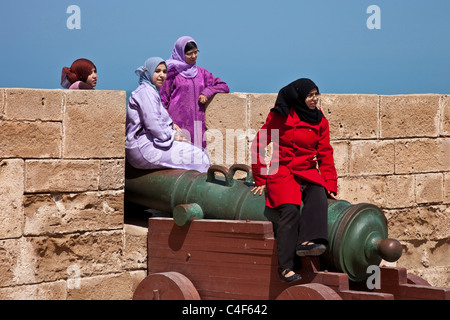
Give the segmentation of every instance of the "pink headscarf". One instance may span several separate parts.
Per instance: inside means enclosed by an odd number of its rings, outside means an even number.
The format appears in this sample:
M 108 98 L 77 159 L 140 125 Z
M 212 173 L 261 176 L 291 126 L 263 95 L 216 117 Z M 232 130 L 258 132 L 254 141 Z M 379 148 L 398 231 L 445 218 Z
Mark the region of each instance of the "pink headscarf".
M 187 43 L 192 42 L 196 43 L 194 39 L 188 36 L 183 36 L 176 41 L 170 58 L 166 62 L 168 69 L 175 68 L 179 74 L 186 78 L 194 78 L 197 74 L 197 68 L 196 64 L 191 65 L 186 62 L 184 57 L 185 53 L 184 51 Z

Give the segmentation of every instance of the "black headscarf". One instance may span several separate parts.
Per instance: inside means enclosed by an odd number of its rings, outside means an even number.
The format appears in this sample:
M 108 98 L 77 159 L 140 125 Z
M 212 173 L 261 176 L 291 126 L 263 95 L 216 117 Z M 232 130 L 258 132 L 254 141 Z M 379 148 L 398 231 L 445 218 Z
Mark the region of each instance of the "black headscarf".
M 286 116 L 289 114 L 291 106 L 293 108 L 301 120 L 313 124 L 320 123 L 323 115 L 321 111 L 316 108 L 313 110 L 309 109 L 305 102 L 306 97 L 311 90 L 315 89 L 319 92 L 318 88 L 312 80 L 304 78 L 301 78 L 282 88 L 279 92 L 275 103 L 275 107 L 270 110 L 272 111 L 276 111 Z

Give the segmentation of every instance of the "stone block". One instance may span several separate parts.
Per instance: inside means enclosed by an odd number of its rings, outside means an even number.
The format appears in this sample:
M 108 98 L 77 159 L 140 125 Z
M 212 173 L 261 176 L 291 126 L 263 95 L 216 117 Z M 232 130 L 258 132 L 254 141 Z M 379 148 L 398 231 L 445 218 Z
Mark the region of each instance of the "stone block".
M 27 160 L 25 164 L 25 193 L 35 193 L 40 192 L 44 193 L 55 192 L 74 192 L 98 190 L 99 168 L 100 164 L 98 160 L 63 160 L 59 161 L 55 160 Z
M 344 176 L 348 174 L 349 172 L 349 143 L 345 141 L 332 141 L 331 144 L 333 148 L 333 153 L 335 165 L 338 176 Z
M 391 176 L 386 176 L 385 180 L 385 184 L 380 191 L 380 195 L 382 195 L 384 201 L 383 208 L 391 208 L 410 207 L 415 205 L 414 200 L 414 177 L 406 175 L 393 175 Z
M 146 272 L 142 270 L 138 271 L 125 272 L 118 274 L 114 274 L 91 277 L 80 279 L 80 283 L 79 288 L 68 289 L 67 300 L 131 300 L 135 290 L 138 285 L 146 276 Z
M 1 239 L 0 242 L 0 288 L 3 287 L 9 286 L 13 284 L 15 279 L 14 268 L 17 263 L 16 253 L 19 251 L 15 248 L 17 245 L 17 239 Z M 1 300 L 2 293 L 0 293 L 0 298 Z
M 31 246 L 24 237 L 19 238 L 0 240 L 0 287 L 5 287 L 38 282 L 35 277 L 36 257 Z
M 439 106 L 440 95 L 426 95 L 406 95 L 384 96 L 380 96 L 381 138 L 388 138 L 427 137 L 437 137 L 439 134 L 439 117 L 440 113 Z
M 100 165 L 99 190 L 111 190 L 124 189 L 125 177 L 125 159 L 115 159 L 113 160 L 100 160 Z
M 148 228 L 128 224 L 124 224 L 124 247 L 123 251 L 124 259 L 124 269 L 128 270 L 143 269 L 147 269 L 147 257 L 148 253 L 147 249 L 148 233 Z
M 15 287 L 0 288 L 0 300 L 66 300 L 67 294 L 66 281 L 63 280 L 54 282 L 46 283 L 41 283 L 33 285 L 13 286 Z
M 112 191 L 108 192 L 93 192 L 66 194 L 33 194 L 24 196 L 24 213 L 25 217 L 24 232 L 25 235 L 41 235 L 106 230 L 119 229 L 123 227 L 123 215 L 124 217 L 123 204 L 124 196 L 123 191 Z
M 6 92 L 5 89 L 0 89 L 0 120 L 3 119 L 4 115 L 5 101 Z
M 413 274 L 418 276 L 422 278 L 428 282 L 432 286 L 448 288 L 450 287 L 450 267 L 448 264 L 447 266 L 429 267 L 428 268 L 408 269 L 408 274 Z
M 397 174 L 414 173 L 423 173 L 430 172 L 445 171 L 450 168 L 450 138 L 444 138 L 432 139 L 423 138 L 419 139 L 408 139 L 396 140 L 395 145 L 395 166 Z
M 384 140 L 383 141 L 377 140 L 366 140 L 362 141 L 352 141 L 349 147 L 349 175 L 369 175 L 378 174 L 385 175 L 394 173 L 394 141 Z
M 253 129 L 257 132 L 264 124 L 269 113 L 272 108 L 274 107 L 277 96 L 277 94 L 248 94 L 249 108 L 249 128 Z
M 374 176 L 352 177 L 343 177 L 338 180 L 338 195 L 340 199 L 346 200 L 353 204 L 362 203 L 364 202 L 373 204 L 382 208 L 401 208 L 414 206 L 414 179 L 412 176 L 404 175 L 400 176 Z
M 450 96 L 448 95 L 442 95 L 440 99 L 441 119 L 441 135 L 446 136 L 450 136 Z
M 2 157 L 35 158 L 59 158 L 61 153 L 61 123 L 53 122 L 30 122 L 0 121 L 0 153 Z
M 64 90 L 27 89 L 19 88 L 21 89 L 6 89 L 6 96 L 5 115 L 6 119 L 23 120 L 27 120 L 58 121 L 62 121 L 63 110 Z
M 417 204 L 430 203 L 439 203 L 443 201 L 443 173 L 430 173 L 428 174 L 421 174 L 415 176 L 416 188 L 416 197 L 415 201 Z
M 370 139 L 377 138 L 379 130 L 378 118 L 378 111 L 379 97 L 376 95 L 331 94 L 322 94 L 320 100 L 320 106 L 325 116 L 329 122 L 331 139 Z
M 205 122 L 207 130 L 213 130 L 238 129 L 247 130 L 247 95 L 240 93 L 232 93 L 230 94 L 216 94 L 207 106 L 205 114 Z
M 448 255 L 449 243 L 445 244 L 441 241 L 402 241 L 404 250 L 402 256 L 398 262 L 398 266 L 406 268 L 413 273 L 423 271 L 426 269 L 445 267 L 448 271 L 450 268 L 450 255 Z M 448 278 L 446 282 L 450 281 Z
M 77 234 L 67 234 L 33 237 L 25 237 L 20 239 L 23 244 L 21 250 L 17 256 L 18 265 L 16 273 L 22 276 L 15 279 L 17 283 L 23 284 L 28 283 L 50 282 L 65 279 L 109 274 L 110 273 L 118 273 L 122 271 L 123 230 L 110 231 L 88 232 Z
M 66 111 L 64 117 L 64 147 L 63 158 L 124 158 L 125 148 L 126 94 L 122 91 L 100 91 L 78 90 L 68 90 L 66 93 Z
M 249 151 L 248 148 L 248 141 L 253 137 L 253 133 L 251 131 L 240 129 L 214 129 L 206 131 L 207 145 L 207 150 L 212 164 L 216 164 L 230 166 L 236 163 L 246 163 L 248 158 Z
M 0 239 L 18 237 L 22 235 L 22 231 L 24 219 L 23 195 L 24 189 L 24 161 L 20 159 L 8 159 L 0 160 Z
M 449 204 L 450 202 L 450 172 L 446 172 L 448 173 L 444 173 L 443 184 L 443 202 Z
M 416 206 L 408 208 L 401 208 L 393 210 L 386 210 L 386 215 L 388 220 L 388 224 L 390 235 L 398 240 L 407 241 L 421 241 L 423 242 L 432 240 L 441 242 L 448 247 L 449 245 L 448 240 L 450 237 L 450 226 L 448 222 L 448 218 L 450 215 L 450 207 L 443 205 L 430 205 L 426 206 Z
M 247 120 L 247 98 L 246 94 L 234 93 L 232 94 L 217 94 L 209 104 L 206 110 L 206 124 L 207 130 L 206 134 L 207 142 L 207 149 L 210 156 L 210 159 L 213 164 L 224 164 L 229 166 L 235 163 L 245 163 L 247 156 L 247 152 L 246 147 L 248 139 Z

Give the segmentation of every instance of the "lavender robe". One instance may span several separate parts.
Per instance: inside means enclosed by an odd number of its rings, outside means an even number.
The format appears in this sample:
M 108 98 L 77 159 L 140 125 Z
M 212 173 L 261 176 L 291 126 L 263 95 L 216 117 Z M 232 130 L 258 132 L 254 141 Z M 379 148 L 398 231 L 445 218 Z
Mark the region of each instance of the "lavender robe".
M 147 83 L 141 83 L 137 89 L 132 93 L 128 103 L 126 125 L 126 153 L 127 161 L 134 167 L 140 169 L 177 168 L 179 169 L 196 170 L 200 172 L 206 172 L 210 165 L 208 156 L 202 149 L 187 142 L 175 141 L 174 138 L 176 132 L 173 128 L 173 122 L 165 108 L 163 107 L 159 93 Z
M 229 93 L 229 86 L 219 78 L 214 77 L 210 72 L 203 68 L 197 66 L 197 75 L 193 78 L 186 78 L 181 75 L 173 68 L 169 70 L 166 81 L 161 88 L 161 96 L 163 104 L 167 108 L 169 113 L 173 120 L 179 127 L 188 131 L 191 140 L 196 146 L 206 147 L 206 140 L 204 140 L 205 126 L 205 105 L 199 103 L 199 96 L 203 93 L 209 100 L 217 93 Z

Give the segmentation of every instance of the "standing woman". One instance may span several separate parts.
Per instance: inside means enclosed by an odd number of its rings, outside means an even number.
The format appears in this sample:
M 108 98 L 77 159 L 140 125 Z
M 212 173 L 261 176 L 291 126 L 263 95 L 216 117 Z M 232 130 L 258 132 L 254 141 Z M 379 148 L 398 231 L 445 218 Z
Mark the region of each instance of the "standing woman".
M 324 252 L 328 243 L 327 216 L 328 212 L 327 196 L 336 199 L 337 187 L 337 175 L 334 163 L 333 150 L 330 144 L 329 127 L 328 121 L 317 107 L 319 90 L 313 81 L 303 78 L 293 82 L 280 90 L 276 100 L 275 106 L 270 112 L 265 123 L 258 133 L 252 144 L 252 172 L 254 177 L 255 187 L 251 190 L 256 194 L 267 193 L 266 206 L 276 209 L 280 215 L 276 231 L 278 258 L 278 270 L 281 279 L 288 282 L 299 280 L 301 276 L 293 271 L 295 253 L 299 256 L 317 256 Z M 271 163 L 267 173 L 264 159 L 265 153 L 264 148 L 272 141 L 274 150 Z M 303 202 L 302 214 L 300 216 L 300 206 Z
M 205 148 L 207 143 L 204 138 L 205 128 L 205 104 L 217 93 L 228 93 L 229 89 L 228 85 L 203 68 L 197 67 L 196 62 L 199 52 L 198 47 L 194 39 L 188 36 L 184 36 L 177 40 L 169 60 L 167 60 L 168 71 L 167 80 L 161 89 L 161 95 L 163 103 L 173 120 L 181 129 L 185 130 L 189 133 L 190 139 L 195 145 Z
M 167 111 L 162 104 L 159 91 L 166 78 L 167 72 L 166 64 L 163 59 L 156 57 L 147 59 L 144 66 L 138 68 L 135 72 L 139 77 L 139 87 L 130 95 L 126 117 L 126 153 L 127 161 L 134 167 L 140 169 L 152 169 L 167 168 L 190 169 L 205 173 L 210 165 L 208 155 L 201 149 L 188 142 L 180 135 L 178 127 L 174 126 L 173 122 Z
M 65 67 L 63 68 L 61 78 L 61 86 L 66 89 L 85 90 L 93 90 L 97 83 L 97 69 L 93 62 L 87 59 L 78 59 L 72 63 L 71 68 Z

